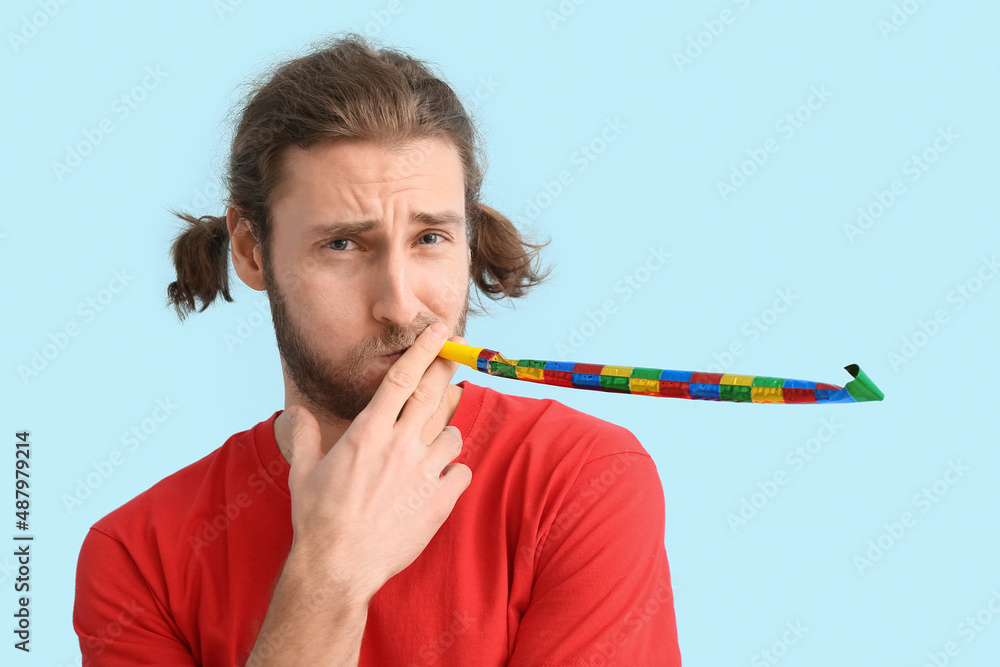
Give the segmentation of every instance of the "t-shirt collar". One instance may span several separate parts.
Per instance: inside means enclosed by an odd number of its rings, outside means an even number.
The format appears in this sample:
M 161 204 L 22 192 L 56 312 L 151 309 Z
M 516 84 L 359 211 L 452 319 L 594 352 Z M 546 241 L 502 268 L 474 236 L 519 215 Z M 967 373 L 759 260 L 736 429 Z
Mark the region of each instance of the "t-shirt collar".
M 284 410 L 278 410 L 267 419 L 255 425 L 252 430 L 252 436 L 259 461 L 265 476 L 273 482 L 283 494 L 290 497 L 288 486 L 288 475 L 290 467 L 280 450 L 277 444 L 274 432 L 274 421 Z M 457 384 L 464 390 L 449 424 L 458 427 L 464 439 L 468 437 L 481 409 L 486 388 L 471 383 L 466 380 Z M 456 461 L 464 462 L 465 449 L 462 454 Z

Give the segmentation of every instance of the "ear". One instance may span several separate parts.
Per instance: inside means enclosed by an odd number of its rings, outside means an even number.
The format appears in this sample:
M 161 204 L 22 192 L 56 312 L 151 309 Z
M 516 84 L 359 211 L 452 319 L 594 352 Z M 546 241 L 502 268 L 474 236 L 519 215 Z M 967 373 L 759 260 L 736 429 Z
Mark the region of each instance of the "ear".
M 240 215 L 240 210 L 230 205 L 227 212 L 227 227 L 229 232 L 232 263 L 237 274 L 244 283 L 251 288 L 258 291 L 265 291 L 265 286 L 263 276 L 263 263 L 259 244 L 253 234 L 248 221 Z

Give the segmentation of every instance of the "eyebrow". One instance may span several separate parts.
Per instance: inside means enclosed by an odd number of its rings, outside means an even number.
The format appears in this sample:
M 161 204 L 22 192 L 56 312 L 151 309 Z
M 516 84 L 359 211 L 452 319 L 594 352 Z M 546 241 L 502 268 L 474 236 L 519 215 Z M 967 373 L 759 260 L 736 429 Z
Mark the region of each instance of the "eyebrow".
M 321 238 L 350 237 L 368 232 L 381 226 L 381 221 L 377 219 L 366 219 L 355 221 L 322 223 L 309 228 L 307 233 L 310 238 Z M 410 216 L 410 226 L 427 225 L 445 227 L 457 227 L 465 225 L 465 216 L 451 210 L 440 212 L 416 212 Z

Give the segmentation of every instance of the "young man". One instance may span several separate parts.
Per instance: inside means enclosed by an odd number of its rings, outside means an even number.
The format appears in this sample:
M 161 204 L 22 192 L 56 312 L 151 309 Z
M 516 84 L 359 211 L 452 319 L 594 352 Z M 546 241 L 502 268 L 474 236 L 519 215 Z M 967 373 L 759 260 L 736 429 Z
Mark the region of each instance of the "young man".
M 630 431 L 550 401 L 509 396 L 466 382 L 449 384 L 458 365 L 437 356 L 446 338 L 462 342 L 472 285 L 491 298 L 518 297 L 543 279 L 534 267 L 539 246 L 524 242 L 510 221 L 478 200 L 482 177 L 473 127 L 455 94 L 420 62 L 393 50 L 374 51 L 355 35 L 283 65 L 249 98 L 234 137 L 229 174 L 230 204 L 225 217 L 192 218 L 172 249 L 179 278 L 167 291 L 180 316 L 228 294 L 228 258 L 243 283 L 268 293 L 283 370 L 286 406 L 109 514 L 93 526 L 80 551 L 74 619 L 86 665 L 631 665 L 680 665 L 664 533 L 663 492 L 654 463 Z

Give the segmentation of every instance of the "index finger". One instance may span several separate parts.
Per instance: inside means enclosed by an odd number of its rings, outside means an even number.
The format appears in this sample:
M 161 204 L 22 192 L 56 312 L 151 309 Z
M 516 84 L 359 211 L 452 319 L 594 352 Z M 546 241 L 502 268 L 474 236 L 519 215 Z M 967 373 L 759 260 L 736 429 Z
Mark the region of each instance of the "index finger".
M 392 424 L 419 384 L 426 370 L 437 357 L 446 340 L 447 328 L 442 322 L 436 322 L 424 330 L 413 343 L 387 371 L 385 376 L 365 410 L 371 409 L 378 414 L 385 414 Z

